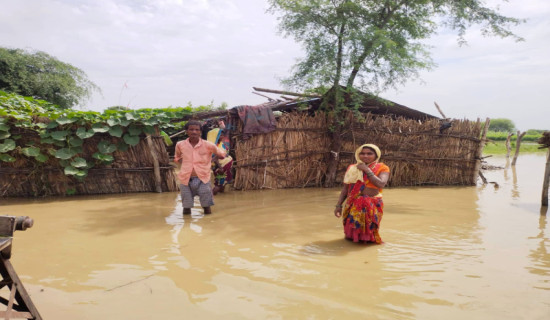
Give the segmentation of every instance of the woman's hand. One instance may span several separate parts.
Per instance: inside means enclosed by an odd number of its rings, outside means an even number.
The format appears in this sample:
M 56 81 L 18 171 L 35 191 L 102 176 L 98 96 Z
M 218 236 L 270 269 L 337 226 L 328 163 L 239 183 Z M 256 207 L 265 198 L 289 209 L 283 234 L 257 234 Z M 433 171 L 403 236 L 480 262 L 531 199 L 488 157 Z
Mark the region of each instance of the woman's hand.
M 342 216 L 342 207 L 336 207 L 334 211 L 334 215 L 338 218 Z
M 361 164 L 357 164 L 357 169 L 358 169 L 364 172 L 367 172 L 367 170 L 370 170 L 368 166 L 364 163 L 359 163 Z

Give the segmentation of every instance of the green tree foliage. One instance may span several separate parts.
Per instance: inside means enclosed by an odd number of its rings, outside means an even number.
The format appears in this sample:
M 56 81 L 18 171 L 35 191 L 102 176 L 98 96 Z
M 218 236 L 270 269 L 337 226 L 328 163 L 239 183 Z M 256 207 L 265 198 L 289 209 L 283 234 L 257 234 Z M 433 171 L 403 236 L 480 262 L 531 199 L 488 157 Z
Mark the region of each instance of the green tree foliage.
M 515 125 L 512 120 L 503 118 L 498 118 L 496 119 L 491 119 L 491 121 L 489 127 L 489 131 L 500 132 L 515 132 L 516 130 Z
M 424 41 L 435 34 L 439 24 L 458 31 L 459 44 L 465 42 L 464 36 L 467 28 L 473 25 L 480 25 L 483 35 L 522 39 L 512 33 L 509 28 L 523 21 L 501 15 L 495 10 L 485 6 L 483 1 L 477 0 L 460 1 L 452 0 L 269 0 L 271 13 L 279 14 L 280 30 L 283 35 L 293 37 L 305 47 L 305 57 L 295 65 L 292 76 L 285 81 L 288 86 L 304 89 L 319 87 L 335 87 L 343 84 L 348 90 L 356 86 L 363 90 L 377 93 L 403 83 L 407 80 L 418 77 L 419 70 L 433 68 L 433 64 L 427 46 Z
M 37 99 L 45 100 L 57 105 L 62 108 L 71 108 L 87 100 L 93 91 L 99 89 L 94 83 L 89 80 L 83 71 L 67 63 L 62 62 L 44 52 L 39 51 L 31 52 L 19 49 L 10 49 L 0 47 L 0 90 L 19 94 L 25 96 L 31 96 Z

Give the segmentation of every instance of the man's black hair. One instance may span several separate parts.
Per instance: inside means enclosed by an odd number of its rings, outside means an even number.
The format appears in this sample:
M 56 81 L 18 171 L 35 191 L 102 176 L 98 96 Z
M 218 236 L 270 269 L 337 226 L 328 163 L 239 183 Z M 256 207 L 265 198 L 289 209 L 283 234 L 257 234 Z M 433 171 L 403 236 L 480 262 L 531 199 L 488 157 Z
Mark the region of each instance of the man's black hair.
M 188 121 L 185 125 L 185 130 L 186 130 L 192 125 L 199 126 L 199 128 L 202 128 L 202 123 L 196 120 L 192 120 Z

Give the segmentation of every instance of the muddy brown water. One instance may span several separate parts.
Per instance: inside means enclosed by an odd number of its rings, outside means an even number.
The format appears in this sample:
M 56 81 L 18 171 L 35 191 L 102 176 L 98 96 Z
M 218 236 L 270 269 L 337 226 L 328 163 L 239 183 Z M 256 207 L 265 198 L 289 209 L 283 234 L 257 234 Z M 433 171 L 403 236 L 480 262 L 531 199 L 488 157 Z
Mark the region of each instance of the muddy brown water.
M 27 215 L 35 219 L 34 228 L 15 233 L 12 262 L 44 319 L 437 319 L 550 319 L 550 227 L 540 203 L 545 154 L 521 155 L 515 168 L 485 172 L 486 177 L 500 186 L 397 188 L 384 190 L 385 212 L 381 229 L 383 245 L 358 245 L 344 241 L 340 221 L 331 214 L 340 189 L 302 189 L 243 192 L 232 191 L 216 197 L 213 215 L 205 216 L 197 209 L 190 217 L 181 215 L 181 204 L 177 193 L 116 195 L 38 199 L 1 200 L 0 214 Z M 506 166 L 506 158 L 492 157 L 489 163 Z

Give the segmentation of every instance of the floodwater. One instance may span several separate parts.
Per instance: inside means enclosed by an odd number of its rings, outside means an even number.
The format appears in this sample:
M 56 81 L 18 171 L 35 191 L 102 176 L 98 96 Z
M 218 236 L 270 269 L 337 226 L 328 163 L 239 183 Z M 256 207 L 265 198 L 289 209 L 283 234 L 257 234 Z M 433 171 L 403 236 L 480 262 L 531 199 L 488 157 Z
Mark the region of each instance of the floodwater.
M 340 221 L 331 214 L 340 189 L 303 189 L 244 192 L 233 191 L 217 196 L 213 215 L 205 216 L 198 210 L 183 218 L 178 193 L 117 195 L 60 198 L 1 200 L 0 214 L 27 215 L 35 220 L 34 228 L 15 232 L 12 263 L 44 319 L 408 319 L 550 319 L 550 228 L 545 211 L 540 206 L 545 153 L 521 155 L 515 168 L 485 172 L 486 178 L 499 184 L 473 187 L 398 188 L 385 190 L 385 213 L 381 227 L 382 245 L 360 245 L 344 241 Z M 488 158 L 491 164 L 505 166 L 505 158 Z

